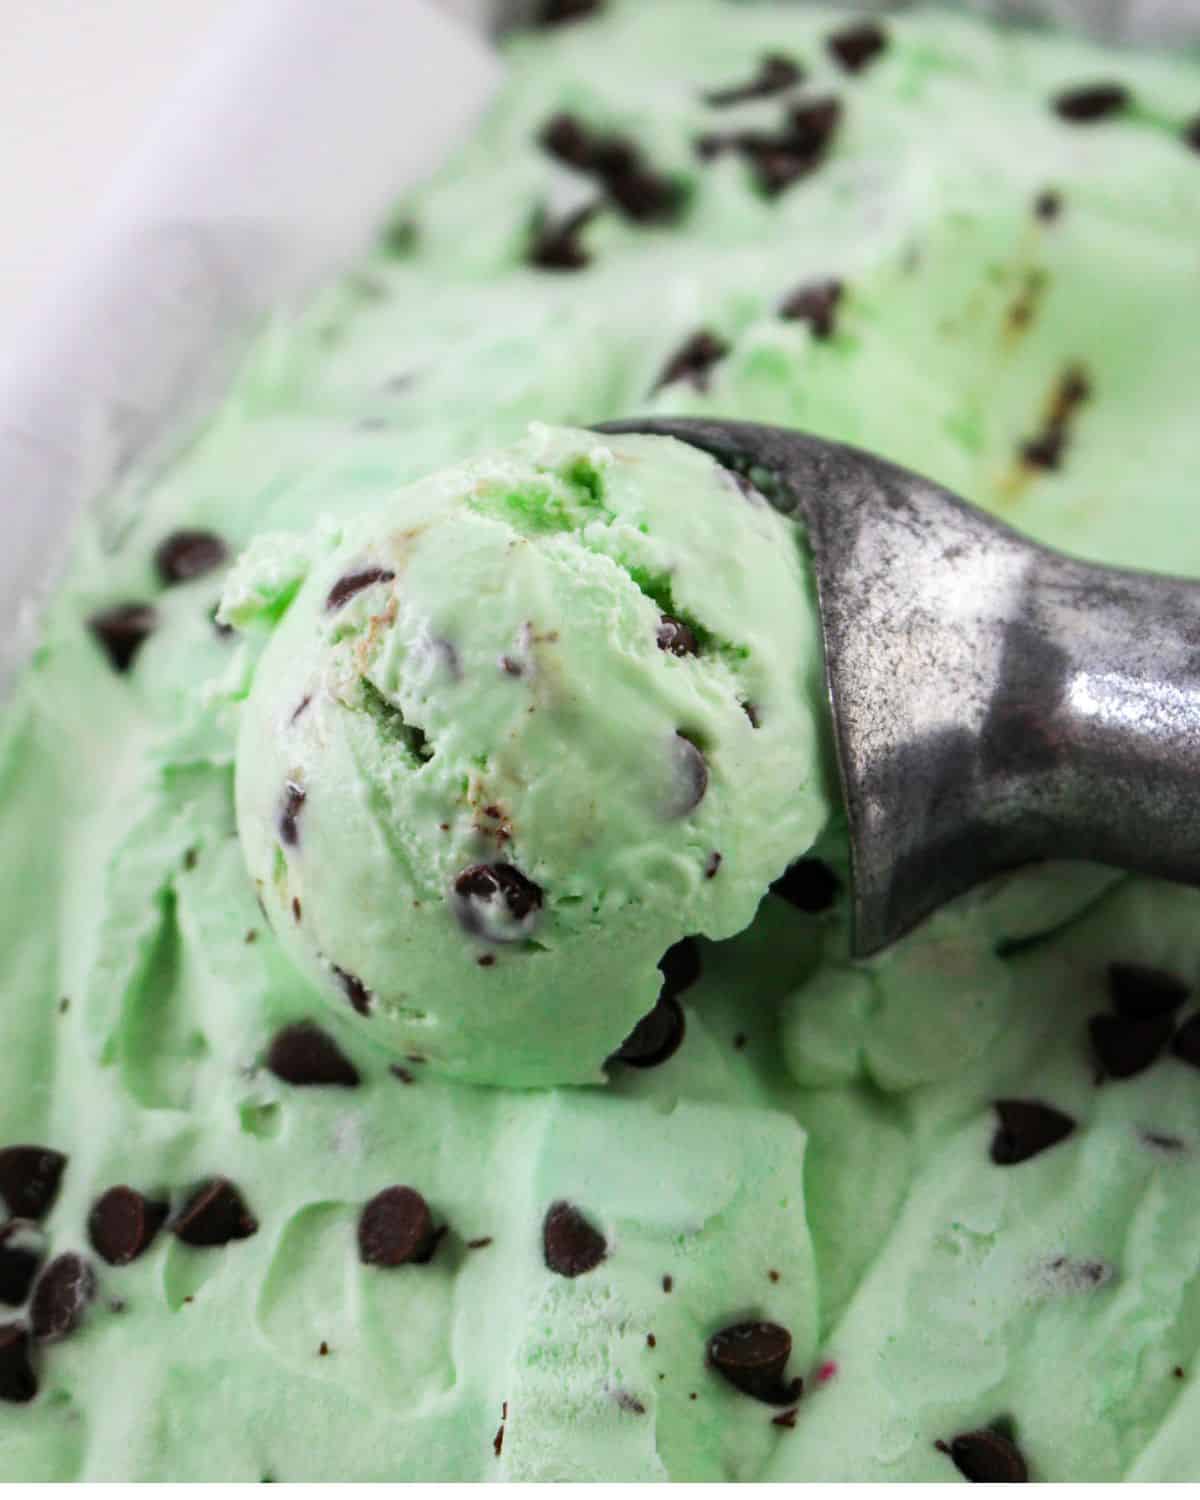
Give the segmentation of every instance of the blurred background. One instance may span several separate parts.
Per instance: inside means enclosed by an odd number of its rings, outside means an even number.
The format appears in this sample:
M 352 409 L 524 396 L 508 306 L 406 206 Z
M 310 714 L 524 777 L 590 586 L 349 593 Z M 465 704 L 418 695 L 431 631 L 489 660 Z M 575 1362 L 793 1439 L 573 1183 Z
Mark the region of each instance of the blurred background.
M 206 32 L 232 11 L 238 0 L 2 0 L 0 19 L 0 94 L 8 123 L 0 133 L 0 180 L 4 185 L 4 233 L 0 238 L 0 344 L 17 324 L 23 305 L 37 292 L 84 229 L 100 191 L 146 129 L 198 51 Z

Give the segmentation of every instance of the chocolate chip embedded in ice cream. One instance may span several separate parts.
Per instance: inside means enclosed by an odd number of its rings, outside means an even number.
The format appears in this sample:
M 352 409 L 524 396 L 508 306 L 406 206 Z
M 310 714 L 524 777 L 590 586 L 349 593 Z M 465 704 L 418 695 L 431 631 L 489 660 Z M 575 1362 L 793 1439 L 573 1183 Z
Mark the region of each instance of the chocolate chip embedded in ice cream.
M 726 1327 L 712 1337 L 708 1344 L 708 1360 L 713 1369 L 743 1394 L 770 1405 L 789 1405 L 797 1400 L 803 1389 L 803 1380 L 798 1377 L 788 1380 L 784 1374 L 792 1353 L 792 1337 L 787 1329 L 776 1323 L 765 1321 L 746 1321 Z
M 425 1261 L 436 1244 L 436 1232 L 428 1204 L 422 1195 L 411 1187 L 398 1185 L 382 1190 L 366 1204 L 360 1216 L 357 1233 L 360 1259 L 364 1264 L 387 1268 Z
M 121 1266 L 131 1263 L 147 1250 L 168 1216 L 168 1203 L 154 1200 L 127 1186 L 121 1185 L 109 1189 L 95 1202 L 88 1216 L 88 1234 L 90 1242 L 100 1257 L 110 1265 Z
M 594 1270 L 606 1258 L 608 1246 L 604 1237 L 579 1208 L 565 1201 L 557 1201 L 548 1210 L 543 1223 L 543 1250 L 546 1267 L 555 1274 L 568 1278 L 574 1278 Z
M 528 936 L 534 929 L 543 904 L 543 890 L 510 863 L 472 865 L 455 878 L 453 893 L 456 914 L 460 923 L 467 932 L 491 942 L 502 943 L 517 941 Z

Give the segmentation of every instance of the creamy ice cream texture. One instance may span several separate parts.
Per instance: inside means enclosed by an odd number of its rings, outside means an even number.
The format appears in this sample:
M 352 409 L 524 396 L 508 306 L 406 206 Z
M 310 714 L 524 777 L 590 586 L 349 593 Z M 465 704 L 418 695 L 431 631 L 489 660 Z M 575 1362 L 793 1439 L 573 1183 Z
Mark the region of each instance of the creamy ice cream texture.
M 274 629 L 256 668 L 239 735 L 237 816 L 249 871 L 282 943 L 342 1012 L 354 1013 L 375 1041 L 456 1077 L 519 1086 L 602 1081 L 604 1064 L 655 1006 L 664 982 L 658 961 L 686 937 L 727 938 L 748 925 L 772 880 L 813 843 L 827 815 L 818 759 L 819 628 L 800 535 L 756 493 L 696 451 L 663 438 L 603 441 L 585 432 L 539 430 L 521 445 L 402 490 L 378 513 L 317 536 L 310 559 L 293 537 L 256 542 L 231 575 L 221 618 Z M 649 1025 L 673 1030 L 674 1009 Z M 301 581 L 280 558 L 308 569 Z
M 220 410 L 163 472 L 131 475 L 90 516 L 0 740 L 0 1195 L 0 1473 L 10 1479 L 1196 1479 L 1200 1333 L 1200 897 L 1112 871 L 1048 864 L 976 892 L 875 961 L 847 957 L 844 844 L 826 773 L 766 795 L 771 774 L 802 778 L 814 741 L 814 620 L 795 537 L 691 453 L 586 436 L 589 423 L 639 410 L 712 412 L 794 424 L 861 444 L 931 475 L 1039 538 L 1112 563 L 1200 574 L 1197 272 L 1200 70 L 1194 59 L 1123 56 L 929 10 L 864 29 L 840 9 L 617 0 L 510 45 L 511 79 L 480 138 L 400 210 L 380 251 L 301 320 L 265 330 Z M 563 1064 L 558 1018 L 595 1029 L 569 1067 L 590 1078 L 648 1005 L 659 1020 L 595 1087 L 479 1087 L 436 1068 Z M 659 799 L 680 784 L 655 748 L 683 728 L 705 740 L 706 796 L 672 820 Z M 517 730 L 501 808 L 512 828 L 472 802 L 471 762 Z M 423 997 L 401 1000 L 378 923 L 402 924 L 430 978 Z M 606 987 L 583 900 L 603 890 L 628 963 Z M 562 807 L 578 770 L 607 792 L 593 847 Z M 494 996 L 539 1008 L 539 1025 L 492 1032 Z M 801 737 L 779 764 L 756 759 L 776 713 Z M 541 888 L 539 908 L 505 875 L 456 885 L 465 867 L 502 865 Z M 697 636 L 695 655 L 657 644 L 664 614 Z M 515 973 L 551 973 L 577 947 L 568 985 L 516 986 Z M 640 732 L 618 737 L 600 712 L 600 682 Z M 673 892 L 670 911 L 624 901 L 652 881 Z M 428 904 L 402 911 L 385 897 L 424 881 Z M 426 1012 L 425 1044 L 409 1049 L 407 1003 Z M 752 684 L 765 708 L 757 730 L 737 701 Z M 433 974 L 471 979 L 454 1007 Z M 238 801 L 267 916 L 242 856 Z M 467 594 L 486 578 L 499 592 L 492 612 Z M 557 644 L 522 634 L 543 613 Z

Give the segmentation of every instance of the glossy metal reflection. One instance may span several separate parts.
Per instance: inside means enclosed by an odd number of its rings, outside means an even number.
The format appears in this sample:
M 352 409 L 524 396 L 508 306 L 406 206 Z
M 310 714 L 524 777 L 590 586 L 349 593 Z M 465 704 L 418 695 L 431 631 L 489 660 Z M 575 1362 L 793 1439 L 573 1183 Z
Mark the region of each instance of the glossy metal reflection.
M 648 419 L 606 424 L 600 430 L 674 435 L 754 479 L 778 510 L 805 523 L 819 587 L 827 679 L 852 847 L 854 951 L 865 956 L 886 946 L 944 903 L 994 874 L 1040 859 L 1084 859 L 1200 885 L 1200 582 L 1085 564 L 1031 542 L 936 484 L 861 451 L 790 430 L 700 419 Z

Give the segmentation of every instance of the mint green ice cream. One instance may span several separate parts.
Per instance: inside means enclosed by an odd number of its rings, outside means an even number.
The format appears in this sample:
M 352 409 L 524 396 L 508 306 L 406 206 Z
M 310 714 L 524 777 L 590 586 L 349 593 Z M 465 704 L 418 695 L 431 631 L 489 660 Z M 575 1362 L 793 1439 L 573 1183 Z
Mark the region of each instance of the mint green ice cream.
M 250 874 L 284 948 L 342 1012 L 349 1005 L 377 1043 L 453 1076 L 512 1086 L 604 1081 L 603 1065 L 657 1001 L 662 953 L 691 934 L 722 940 L 748 926 L 770 882 L 815 839 L 826 814 L 816 747 L 820 665 L 815 600 L 796 530 L 707 456 L 673 442 L 540 429 L 519 446 L 399 491 L 376 512 L 315 538 L 308 558 L 294 537 L 264 537 L 250 548 L 229 580 L 222 617 L 249 626 L 283 616 L 257 666 L 239 734 L 237 817 Z
M 1044 541 L 1108 562 L 1200 575 L 1193 477 L 1200 468 L 1200 61 L 1126 54 L 923 9 L 863 29 L 845 10 L 703 0 L 614 0 L 508 44 L 509 82 L 476 140 L 402 205 L 375 253 L 302 316 L 264 329 L 220 407 L 162 472 L 132 474 L 90 512 L 0 732 L 0 1197 L 0 1475 L 9 1480 L 1195 1480 L 1200 1477 L 1200 895 L 1097 867 L 1047 863 L 975 891 L 874 961 L 849 958 L 845 834 L 826 751 L 817 623 L 801 535 L 701 455 L 659 440 L 599 437 L 589 424 L 641 412 L 709 413 L 803 426 L 919 469 Z

